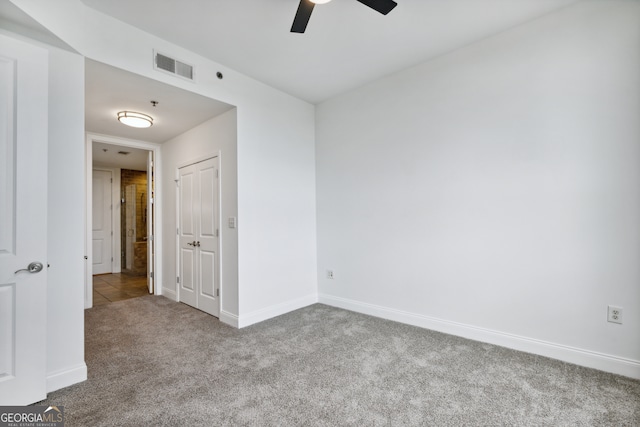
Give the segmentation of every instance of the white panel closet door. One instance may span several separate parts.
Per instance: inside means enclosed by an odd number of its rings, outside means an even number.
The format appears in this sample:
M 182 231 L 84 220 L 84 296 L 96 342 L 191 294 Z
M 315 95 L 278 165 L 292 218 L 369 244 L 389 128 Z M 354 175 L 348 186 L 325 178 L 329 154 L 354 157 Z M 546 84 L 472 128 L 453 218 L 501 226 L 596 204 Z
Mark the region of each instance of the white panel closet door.
M 93 259 L 92 269 L 93 275 L 100 274 L 112 273 L 112 184 L 112 175 L 111 171 L 97 170 L 93 170 L 92 197 L 92 216 L 93 236 L 92 255 Z
M 180 300 L 192 306 L 215 316 L 219 316 L 220 309 L 219 296 L 219 214 L 218 157 L 180 168 L 179 173 L 179 254 Z
M 218 181 L 218 159 L 214 158 L 197 164 L 198 202 L 196 209 L 199 213 L 198 218 L 197 261 L 199 283 L 198 308 L 219 318 L 219 299 L 217 293 L 219 289 L 219 258 L 218 247 L 219 235 L 218 226 L 219 222 L 218 213 L 219 206 Z
M 195 185 L 195 166 L 193 165 L 179 169 L 179 197 L 178 201 L 179 205 L 179 276 L 180 284 L 179 295 L 180 301 L 197 308 L 196 257 L 196 246 L 195 244 L 197 235 L 196 228 L 197 221 L 194 207 L 195 203 L 194 199 L 196 190 Z
M 47 51 L 0 34 L 0 138 L 0 406 L 30 404 L 46 398 L 46 353 L 47 215 L 48 66 Z

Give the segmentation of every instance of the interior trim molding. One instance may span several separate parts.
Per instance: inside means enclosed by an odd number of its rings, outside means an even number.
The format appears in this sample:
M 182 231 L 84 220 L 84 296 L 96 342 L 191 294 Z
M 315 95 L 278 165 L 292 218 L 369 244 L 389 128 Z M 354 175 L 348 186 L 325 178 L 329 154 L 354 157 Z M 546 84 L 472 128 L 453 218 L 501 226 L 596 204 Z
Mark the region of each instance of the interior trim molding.
M 49 393 L 87 380 L 87 368 L 86 363 L 83 363 L 74 367 L 57 371 L 47 374 L 46 381 L 46 392 Z
M 173 290 L 167 289 L 163 285 L 159 291 L 159 295 L 161 295 L 167 298 L 177 302 L 177 293 Z
M 243 328 L 262 321 L 267 320 L 286 313 L 314 304 L 318 302 L 318 293 L 314 293 L 303 297 L 261 309 L 244 315 L 240 315 L 238 321 L 238 327 Z
M 238 316 L 229 312 L 222 310 L 220 310 L 220 315 L 219 320 L 224 323 L 236 328 L 239 328 L 239 320 Z
M 390 308 L 324 294 L 319 294 L 319 303 L 377 317 L 483 342 L 538 355 L 560 360 L 582 366 L 637 379 L 640 379 L 640 361 L 554 343 L 455 322 Z

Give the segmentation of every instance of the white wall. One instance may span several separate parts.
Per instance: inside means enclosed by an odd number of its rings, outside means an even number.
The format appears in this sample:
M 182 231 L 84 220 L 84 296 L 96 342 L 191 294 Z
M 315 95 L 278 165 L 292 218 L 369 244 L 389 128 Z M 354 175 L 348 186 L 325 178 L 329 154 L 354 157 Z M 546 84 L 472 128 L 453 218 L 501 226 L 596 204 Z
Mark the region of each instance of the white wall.
M 86 379 L 87 373 L 84 357 L 84 172 L 84 90 L 84 60 L 82 56 L 50 47 L 49 60 L 49 98 L 48 203 L 48 258 L 47 309 L 47 391 L 52 391 Z
M 317 302 L 316 257 L 314 120 L 314 108 L 306 104 L 299 109 L 293 102 L 284 108 L 270 108 L 269 104 L 258 108 L 238 108 L 238 180 L 239 230 L 239 294 L 240 328 L 310 304 Z
M 79 0 L 10 0 L 16 5 L 70 46 L 86 57 L 234 105 L 237 109 L 238 203 L 238 326 L 244 326 L 313 303 L 317 300 L 315 216 L 314 106 L 288 95 L 184 49 L 88 8 Z M 154 49 L 195 65 L 197 79 L 194 83 L 154 70 L 152 66 L 152 53 Z M 171 287 L 175 278 L 166 275 L 163 286 Z M 224 81 L 216 77 L 216 71 L 224 73 Z M 169 251 L 170 242 L 165 245 Z
M 325 102 L 316 108 L 319 301 L 545 355 L 640 378 L 640 226 L 640 3 L 633 1 L 587 1 Z M 606 322 L 608 303 L 624 307 L 623 325 Z M 326 279 L 326 269 L 334 269 L 335 280 Z
M 162 147 L 163 157 L 162 165 L 163 189 L 162 209 L 164 213 L 162 227 L 165 243 L 165 249 L 162 260 L 165 278 L 162 293 L 173 299 L 176 299 L 176 230 L 177 226 L 176 209 L 176 170 L 187 162 L 203 160 L 203 156 L 220 156 L 220 181 L 221 225 L 220 230 L 221 252 L 221 314 L 220 318 L 228 323 L 237 324 L 238 313 L 238 240 L 237 229 L 228 228 L 228 217 L 237 217 L 237 111 L 233 109 L 204 123 L 164 143 Z

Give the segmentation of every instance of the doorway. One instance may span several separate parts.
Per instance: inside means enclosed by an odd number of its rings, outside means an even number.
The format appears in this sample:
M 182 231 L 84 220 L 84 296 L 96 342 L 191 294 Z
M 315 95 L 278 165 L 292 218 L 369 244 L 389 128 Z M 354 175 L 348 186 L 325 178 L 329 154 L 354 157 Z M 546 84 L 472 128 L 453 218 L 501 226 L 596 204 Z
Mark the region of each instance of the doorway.
M 139 297 L 149 295 L 146 280 L 146 276 L 132 276 L 121 273 L 112 273 L 112 274 L 93 275 L 93 306 L 106 305 L 115 302 Z
M 87 167 L 87 187 L 87 235 L 91 240 L 87 245 L 87 265 L 85 289 L 85 308 L 159 292 L 155 285 L 158 278 L 155 267 L 159 237 L 155 225 L 156 210 L 155 201 L 159 192 L 159 178 L 154 165 L 159 156 L 159 144 L 125 140 L 120 138 L 89 134 L 86 141 Z M 107 222 L 111 224 L 111 231 L 105 231 Z
M 149 240 L 148 226 L 149 216 L 149 210 L 147 200 L 147 194 L 149 185 L 148 174 L 147 170 L 137 170 L 121 168 L 120 191 L 120 224 L 121 248 L 120 252 L 122 273 L 131 276 L 148 276 L 147 247 Z

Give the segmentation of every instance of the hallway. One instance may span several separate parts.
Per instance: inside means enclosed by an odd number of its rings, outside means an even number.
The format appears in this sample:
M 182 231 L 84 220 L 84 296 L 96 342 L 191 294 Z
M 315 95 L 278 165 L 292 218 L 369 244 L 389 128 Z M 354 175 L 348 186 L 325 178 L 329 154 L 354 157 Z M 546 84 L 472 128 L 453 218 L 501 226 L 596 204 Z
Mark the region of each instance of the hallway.
M 132 276 L 118 273 L 116 274 L 93 275 L 93 306 L 105 305 L 117 301 L 121 301 L 142 296 L 149 294 L 147 286 L 147 280 L 146 276 Z

